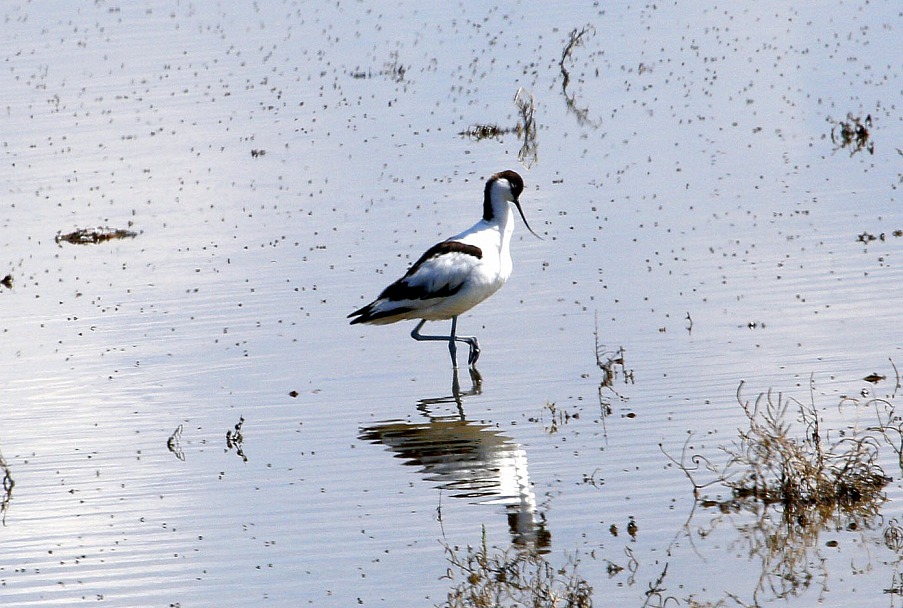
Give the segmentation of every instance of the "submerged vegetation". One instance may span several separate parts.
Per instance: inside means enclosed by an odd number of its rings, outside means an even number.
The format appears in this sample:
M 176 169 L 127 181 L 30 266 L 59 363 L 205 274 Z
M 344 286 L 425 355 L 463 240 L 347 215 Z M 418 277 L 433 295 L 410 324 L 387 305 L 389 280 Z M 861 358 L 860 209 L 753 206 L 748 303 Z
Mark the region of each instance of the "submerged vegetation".
M 375 72 L 369 69 L 357 69 L 350 72 L 350 76 L 355 79 L 369 79 L 377 76 L 384 77 L 396 83 L 405 83 L 406 77 L 409 67 L 404 65 L 400 62 L 398 51 L 393 51 L 389 53 L 389 61 L 384 62 L 383 68 Z
M 503 135 L 515 133 L 522 142 L 518 155 L 518 159 L 525 167 L 530 168 L 538 161 L 538 150 L 536 124 L 534 119 L 535 107 L 535 99 L 527 90 L 522 87 L 515 93 L 514 102 L 520 115 L 520 120 L 514 127 L 502 127 L 495 123 L 488 123 L 476 124 L 458 133 L 460 136 L 478 141 L 489 139 L 500 139 Z
M 590 608 L 592 604 L 592 587 L 578 573 L 579 560 L 572 557 L 564 567 L 556 568 L 538 552 L 514 548 L 506 550 L 490 549 L 487 545 L 486 532 L 484 527 L 480 546 L 461 548 L 444 545 L 449 566 L 445 577 L 455 584 L 448 593 L 446 602 L 440 605 L 444 608 L 496 608 L 519 607 L 548 608 Z
M 863 119 L 848 113 L 845 120 L 833 122 L 831 133 L 831 141 L 836 144 L 835 151 L 841 149 L 850 149 L 850 157 L 863 150 L 874 155 L 874 143 L 871 139 L 870 130 L 872 126 L 872 118 L 870 114 Z
M 707 457 L 697 454 L 687 462 L 686 444 L 680 461 L 669 456 L 691 480 L 696 498 L 705 506 L 726 510 L 739 509 L 745 504 L 780 505 L 786 524 L 804 527 L 823 525 L 836 515 L 855 517 L 875 515 L 883 499 L 883 489 L 889 481 L 878 461 L 881 433 L 879 427 L 834 433 L 823 429 L 813 400 L 808 405 L 770 390 L 761 394 L 753 401 L 743 400 L 741 383 L 736 397 L 746 417 L 748 426 L 738 431 L 738 438 L 731 446 L 721 447 L 728 457 L 726 464 L 719 466 Z M 731 497 L 726 501 L 707 498 L 702 492 L 714 484 L 730 490 Z M 696 478 L 703 469 L 715 477 L 705 482 Z M 801 426 L 802 433 L 794 433 Z
M 565 99 L 567 109 L 575 115 L 580 126 L 601 127 L 601 121 L 595 121 L 589 118 L 589 108 L 580 106 L 577 101 L 576 94 L 568 89 L 571 79 L 570 70 L 565 66 L 569 61 L 574 50 L 582 45 L 584 37 L 588 34 L 595 35 L 595 28 L 589 24 L 580 29 L 573 29 L 570 33 L 569 38 L 564 47 L 559 62 L 559 67 L 562 77 L 562 93 Z
M 612 397 L 623 404 L 628 399 L 621 395 L 614 387 L 616 380 L 626 384 L 633 384 L 635 380 L 633 370 L 628 370 L 625 366 L 625 351 L 622 346 L 613 351 L 609 350 L 601 341 L 598 326 L 598 318 L 596 318 L 594 329 L 594 345 L 596 365 L 602 373 L 602 379 L 597 389 L 600 412 L 600 417 L 607 436 L 605 421 L 613 412 L 612 405 Z M 630 413 L 626 417 L 633 417 Z
M 828 574 L 818 538 L 822 532 L 831 530 L 861 533 L 881 526 L 881 508 L 887 499 L 884 489 L 891 480 L 879 460 L 881 448 L 889 444 L 896 452 L 903 471 L 903 419 L 894 412 L 892 399 L 900 385 L 899 378 L 891 399 L 856 399 L 842 396 L 839 408 L 875 416 L 875 424 L 839 429 L 826 429 L 814 402 L 814 386 L 810 386 L 809 404 L 768 390 L 752 401 L 742 397 L 743 383 L 737 389 L 737 400 L 747 421 L 731 445 L 720 447 L 727 460 L 718 465 L 713 457 L 691 452 L 689 437 L 679 459 L 666 455 L 691 481 L 697 505 L 712 512 L 710 524 L 691 528 L 692 513 L 686 525 L 687 535 L 703 538 L 734 514 L 752 518 L 735 524 L 744 548 L 743 553 L 760 560 L 760 574 L 752 595 L 753 606 L 769 600 L 794 598 L 813 585 L 825 591 Z M 893 521 L 884 531 L 885 544 L 903 547 L 903 534 Z M 729 592 L 729 597 L 742 606 L 747 603 Z M 824 546 L 836 546 L 836 541 L 830 539 Z M 710 488 L 728 492 L 709 494 Z M 873 383 L 877 373 L 865 378 Z
M 9 468 L 1 453 L 0 456 L 0 474 L 2 474 L 2 490 L 0 490 L 0 523 L 5 526 L 6 524 L 6 515 L 12 499 L 12 494 L 15 483 L 13 479 Z

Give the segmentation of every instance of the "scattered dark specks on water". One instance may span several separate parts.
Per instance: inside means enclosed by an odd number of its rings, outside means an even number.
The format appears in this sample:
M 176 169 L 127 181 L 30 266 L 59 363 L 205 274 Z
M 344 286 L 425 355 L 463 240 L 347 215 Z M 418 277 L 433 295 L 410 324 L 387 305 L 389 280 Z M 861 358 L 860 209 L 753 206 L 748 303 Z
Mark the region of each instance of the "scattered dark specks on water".
M 1 281 L 0 279 L 0 285 L 7 288 L 8 289 L 12 289 L 13 283 L 13 279 L 11 274 L 7 274 Z
M 376 72 L 370 70 L 356 69 L 350 72 L 350 76 L 355 79 L 369 79 L 375 76 L 382 76 L 387 78 L 394 82 L 399 83 L 405 82 L 405 78 L 409 68 L 400 63 L 398 51 L 393 51 L 390 55 L 390 61 L 384 63 L 383 69 Z
M 879 235 L 875 235 L 867 232 L 863 232 L 857 236 L 857 242 L 867 243 L 878 240 L 885 241 L 886 238 L 884 233 L 880 233 Z
M 254 159 L 255 158 L 261 157 L 266 155 L 266 150 L 262 149 L 252 149 L 251 151 L 251 155 Z
M 139 233 L 130 230 L 118 229 L 113 229 L 106 227 L 99 227 L 87 229 L 79 229 L 69 233 L 63 234 L 60 230 L 57 234 L 54 240 L 58 243 L 65 242 L 82 245 L 87 244 L 96 244 L 107 241 L 116 239 L 135 238 Z
M 297 398 L 299 395 L 298 391 L 294 390 L 293 390 L 289 392 L 289 396 L 293 398 Z
M 876 373 L 872 373 L 864 377 L 863 380 L 870 383 L 875 384 L 886 379 L 886 377 L 882 375 Z

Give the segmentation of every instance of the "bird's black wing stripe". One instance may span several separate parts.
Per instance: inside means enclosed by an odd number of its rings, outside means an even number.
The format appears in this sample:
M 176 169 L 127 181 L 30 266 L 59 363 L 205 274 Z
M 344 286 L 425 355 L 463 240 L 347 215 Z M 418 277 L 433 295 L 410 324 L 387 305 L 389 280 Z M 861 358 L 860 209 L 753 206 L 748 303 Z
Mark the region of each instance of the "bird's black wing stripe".
M 384 318 L 400 315 L 409 312 L 414 309 L 407 307 L 399 307 L 384 311 L 371 314 L 371 309 L 369 305 L 363 308 L 347 317 L 357 316 L 349 323 L 352 325 L 361 323 L 365 323 Z
M 424 253 L 405 274 L 404 278 L 407 278 L 416 272 L 422 264 L 433 257 L 449 253 L 461 253 L 473 256 L 478 259 L 482 259 L 482 251 L 479 247 L 455 241 L 443 241 L 433 246 Z
M 437 291 L 427 291 L 426 287 L 421 285 L 412 285 L 406 280 L 416 273 L 425 262 L 437 256 L 450 253 L 460 253 L 473 256 L 478 259 L 482 259 L 482 251 L 479 247 L 455 241 L 443 241 L 431 247 L 415 262 L 402 278 L 388 286 L 379 296 L 379 298 L 397 301 L 407 299 L 426 299 L 447 297 L 456 294 L 464 284 L 448 285 Z

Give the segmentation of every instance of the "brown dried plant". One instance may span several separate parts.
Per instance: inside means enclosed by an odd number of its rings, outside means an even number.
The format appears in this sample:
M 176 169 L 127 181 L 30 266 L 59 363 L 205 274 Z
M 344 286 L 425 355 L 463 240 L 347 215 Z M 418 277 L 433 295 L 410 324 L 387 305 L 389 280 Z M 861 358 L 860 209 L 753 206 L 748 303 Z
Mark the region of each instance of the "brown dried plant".
M 448 561 L 450 565 L 444 578 L 454 582 L 458 581 L 448 593 L 446 602 L 440 606 L 450 608 L 506 608 L 510 607 L 553 608 L 592 608 L 592 588 L 577 572 L 579 561 L 574 558 L 561 568 L 554 567 L 537 551 L 513 547 L 506 550 L 490 549 L 487 544 L 486 532 L 484 527 L 480 547 L 459 548 L 444 544 Z
M 720 448 L 728 457 L 722 466 L 699 454 L 688 455 L 689 437 L 679 460 L 667 455 L 692 482 L 697 505 L 718 511 L 707 528 L 696 528 L 698 536 L 704 537 L 733 513 L 751 515 L 752 519 L 738 526 L 741 533 L 737 542 L 744 545 L 744 553 L 760 561 L 760 575 L 753 593 L 753 606 L 772 599 L 795 597 L 814 585 L 824 587 L 827 575 L 817 554 L 819 533 L 826 529 L 863 530 L 877 525 L 880 508 L 886 499 L 883 489 L 890 481 L 878 462 L 879 450 L 887 434 L 885 426 L 849 429 L 832 433 L 822 427 L 814 401 L 814 390 L 810 385 L 810 400 L 808 404 L 772 391 L 762 393 L 753 402 L 742 398 L 743 382 L 737 389 L 737 400 L 745 415 L 746 423 L 732 444 Z M 711 497 L 706 493 L 711 486 L 729 490 L 729 498 Z M 728 594 L 735 601 L 744 604 L 738 597 Z

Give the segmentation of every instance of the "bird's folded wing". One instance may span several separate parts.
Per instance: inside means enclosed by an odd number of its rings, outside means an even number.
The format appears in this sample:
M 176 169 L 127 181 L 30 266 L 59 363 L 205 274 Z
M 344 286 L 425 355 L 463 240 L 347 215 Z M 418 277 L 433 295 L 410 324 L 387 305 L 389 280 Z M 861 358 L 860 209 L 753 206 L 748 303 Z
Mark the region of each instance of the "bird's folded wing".
M 451 296 L 458 292 L 472 274 L 482 256 L 482 252 L 478 247 L 454 241 L 445 241 L 430 248 L 408 271 L 405 276 L 388 287 L 378 297 L 392 301 L 411 300 L 421 300 Z

